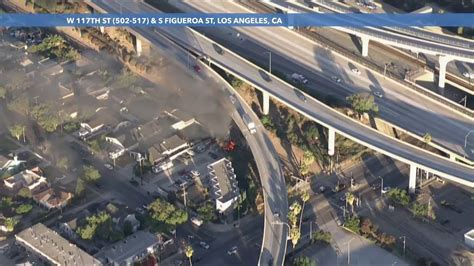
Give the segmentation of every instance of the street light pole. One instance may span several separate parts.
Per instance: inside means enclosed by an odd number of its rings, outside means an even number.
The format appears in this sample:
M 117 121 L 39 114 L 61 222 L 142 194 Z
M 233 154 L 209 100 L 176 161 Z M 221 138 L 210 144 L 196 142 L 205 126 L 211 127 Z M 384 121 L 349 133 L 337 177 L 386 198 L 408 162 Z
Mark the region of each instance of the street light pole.
M 350 242 L 356 238 L 353 238 L 347 242 L 348 257 L 347 264 L 350 265 Z
M 465 139 L 465 141 L 464 145 L 465 143 L 464 147 L 466 150 L 467 146 L 467 139 L 469 135 L 473 132 L 474 132 L 474 129 L 472 129 L 466 134 Z
M 272 55 L 271 51 L 266 51 L 263 53 L 267 54 L 268 52 L 269 56 L 269 72 L 271 75 L 272 71 Z
M 403 255 L 405 258 L 406 251 L 405 253 L 406 249 L 406 236 L 402 236 L 403 240 Z

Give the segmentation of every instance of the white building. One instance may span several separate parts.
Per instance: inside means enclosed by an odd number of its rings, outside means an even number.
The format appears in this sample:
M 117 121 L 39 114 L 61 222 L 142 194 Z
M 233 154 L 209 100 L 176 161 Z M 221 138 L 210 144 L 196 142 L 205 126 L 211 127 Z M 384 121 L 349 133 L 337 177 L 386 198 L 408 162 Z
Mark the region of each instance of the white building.
M 233 204 L 238 201 L 239 195 L 238 183 L 231 162 L 225 158 L 223 158 L 209 165 L 208 164 L 208 168 L 212 186 L 212 196 L 216 202 L 216 210 L 223 213 L 233 209 Z

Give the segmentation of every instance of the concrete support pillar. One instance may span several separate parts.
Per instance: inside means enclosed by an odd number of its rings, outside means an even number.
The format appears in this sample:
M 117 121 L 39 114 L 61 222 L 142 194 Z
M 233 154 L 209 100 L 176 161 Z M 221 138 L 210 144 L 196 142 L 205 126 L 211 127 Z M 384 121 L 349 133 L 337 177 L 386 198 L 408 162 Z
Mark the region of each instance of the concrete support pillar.
M 335 130 L 332 128 L 328 128 L 328 153 L 331 157 L 332 156 L 335 154 Z
M 104 26 L 100 26 L 99 28 L 101 33 L 104 34 L 105 32 L 105 27 Z
M 362 49 L 362 55 L 363 57 L 367 57 L 368 56 L 369 42 L 369 38 L 367 37 L 360 37 L 361 41 Z
M 142 52 L 142 43 L 141 39 L 137 38 L 136 39 L 135 48 L 137 55 L 137 56 L 141 56 Z
M 415 193 L 417 178 L 417 167 L 415 164 L 411 164 L 410 167 L 409 184 L 409 185 L 408 189 L 410 194 L 414 194 Z
M 149 43 L 148 42 L 141 39 L 137 37 L 136 36 L 135 43 L 134 47 L 137 54 L 137 56 L 145 55 L 149 53 L 151 48 Z
M 263 114 L 267 115 L 269 114 L 270 102 L 270 97 L 269 93 L 265 92 L 263 92 Z
M 445 82 L 446 70 L 447 64 L 453 59 L 449 57 L 441 55 L 442 56 L 439 56 L 439 70 L 438 83 L 438 87 L 440 88 L 444 88 L 445 86 Z
M 456 161 L 456 155 L 452 153 L 451 153 L 449 158 L 450 158 L 451 161 Z

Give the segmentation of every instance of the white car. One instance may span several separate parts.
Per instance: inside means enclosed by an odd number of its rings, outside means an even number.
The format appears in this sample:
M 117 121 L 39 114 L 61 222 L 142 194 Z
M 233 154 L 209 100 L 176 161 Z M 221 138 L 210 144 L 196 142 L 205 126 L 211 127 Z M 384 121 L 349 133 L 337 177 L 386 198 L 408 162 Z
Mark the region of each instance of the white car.
M 237 253 L 237 246 L 233 246 L 230 250 L 227 251 L 227 254 L 230 255 Z
M 379 91 L 374 91 L 373 93 L 376 97 L 381 98 L 383 98 L 383 94 Z
M 308 82 L 308 80 L 302 75 L 297 73 L 293 73 L 291 76 L 291 77 L 293 81 L 298 83 L 307 84 Z
M 104 165 L 107 169 L 112 170 L 114 169 L 113 165 L 112 165 L 108 163 L 104 164 Z
M 205 249 L 209 249 L 210 248 L 209 244 L 208 244 L 205 242 L 202 241 L 198 244 L 201 244 L 199 245 Z
M 474 79 L 474 73 L 465 72 L 464 71 L 463 76 L 469 79 Z
M 360 70 L 354 67 L 355 68 L 351 68 L 351 71 L 356 74 L 359 75 L 361 74 Z
M 390 191 L 391 189 L 391 187 L 387 186 L 382 189 L 382 194 L 384 194 Z
M 339 77 L 335 76 L 331 76 L 331 78 L 334 82 L 339 83 L 341 82 L 341 79 Z

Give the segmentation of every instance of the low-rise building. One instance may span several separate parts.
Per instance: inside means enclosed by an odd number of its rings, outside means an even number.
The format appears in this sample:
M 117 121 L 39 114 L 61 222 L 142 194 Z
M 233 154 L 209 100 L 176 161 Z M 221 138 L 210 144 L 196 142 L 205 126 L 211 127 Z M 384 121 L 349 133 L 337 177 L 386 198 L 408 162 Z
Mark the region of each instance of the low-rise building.
M 231 162 L 225 158 L 223 158 L 209 165 L 208 166 L 209 174 L 212 186 L 212 196 L 215 200 L 216 204 L 216 210 L 221 213 L 225 213 L 229 211 L 233 210 L 234 203 L 238 200 L 239 196 L 238 182 L 237 182 L 233 167 Z
M 59 209 L 63 208 L 69 203 L 73 196 L 73 193 L 57 190 L 52 189 L 54 188 L 49 187 L 32 195 L 32 199 L 41 206 L 46 209 L 49 210 L 57 208 Z
M 64 238 L 54 231 L 42 224 L 39 223 L 26 229 L 15 235 L 16 242 L 27 250 L 27 252 L 35 255 L 45 262 L 55 265 L 102 265 L 102 263 L 98 260 Z
M 174 135 L 164 140 L 160 143 L 160 147 L 162 148 L 162 154 L 166 155 L 170 155 L 189 148 L 189 146 L 188 142 L 181 138 L 177 135 Z
M 4 180 L 4 183 L 7 188 L 11 190 L 16 190 L 20 189 L 24 187 L 28 188 L 32 192 L 37 191 L 42 185 L 46 184 L 46 178 L 42 176 L 41 170 L 37 167 L 30 170 L 28 169 L 20 172 Z
M 81 128 L 79 131 L 79 137 L 87 138 L 94 135 L 99 132 L 103 130 L 112 130 L 116 125 L 120 123 L 120 120 L 115 112 L 109 108 L 98 108 L 93 116 L 80 123 Z
M 153 253 L 160 243 L 158 238 L 153 234 L 149 232 L 142 231 L 138 231 L 133 234 L 129 236 L 124 239 L 110 245 L 102 249 L 96 256 L 98 258 L 106 265 L 122 266 L 123 265 L 131 265 L 136 262 L 141 261 L 148 257 L 148 255 Z

